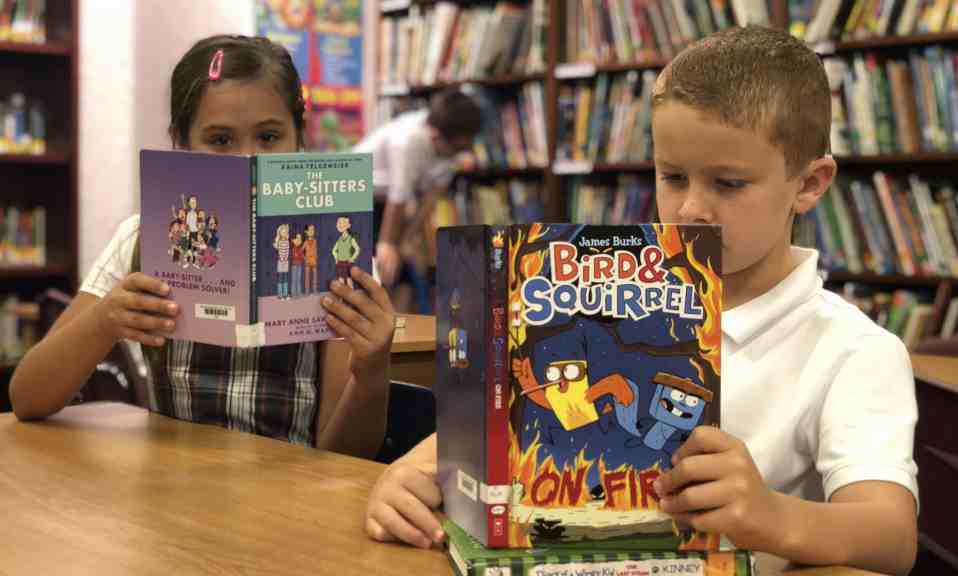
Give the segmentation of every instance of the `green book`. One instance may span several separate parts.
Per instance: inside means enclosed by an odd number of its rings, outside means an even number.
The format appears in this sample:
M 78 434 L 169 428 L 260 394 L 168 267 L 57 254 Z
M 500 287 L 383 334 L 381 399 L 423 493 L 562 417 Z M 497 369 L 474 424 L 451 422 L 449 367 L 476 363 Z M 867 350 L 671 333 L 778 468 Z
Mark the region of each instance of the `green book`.
M 587 545 L 561 548 L 491 549 L 485 547 L 448 519 L 443 521 L 443 528 L 447 535 L 447 552 L 457 576 L 619 576 L 642 574 L 681 574 L 685 576 L 752 576 L 754 572 L 750 552 L 743 550 L 733 550 L 713 552 L 690 551 L 647 551 Z

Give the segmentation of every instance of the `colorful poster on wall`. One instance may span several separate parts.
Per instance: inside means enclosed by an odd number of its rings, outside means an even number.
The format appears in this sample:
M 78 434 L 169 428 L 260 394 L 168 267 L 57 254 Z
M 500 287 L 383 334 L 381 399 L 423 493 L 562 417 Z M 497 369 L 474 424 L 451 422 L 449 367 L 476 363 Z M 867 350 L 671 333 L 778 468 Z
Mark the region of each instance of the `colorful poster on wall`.
M 363 136 L 362 94 L 362 46 L 361 25 L 362 21 L 361 0 L 256 0 L 256 16 L 257 34 L 267 37 L 285 46 L 289 51 L 303 81 L 308 111 L 306 142 L 309 150 L 332 151 L 348 149 Z

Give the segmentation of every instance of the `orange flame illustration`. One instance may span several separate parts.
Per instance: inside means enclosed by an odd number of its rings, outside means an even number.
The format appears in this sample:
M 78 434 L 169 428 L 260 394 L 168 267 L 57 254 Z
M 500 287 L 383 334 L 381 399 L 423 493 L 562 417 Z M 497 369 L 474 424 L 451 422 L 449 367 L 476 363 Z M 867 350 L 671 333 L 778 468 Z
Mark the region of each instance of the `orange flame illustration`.
M 718 550 L 720 542 L 721 535 L 701 532 L 694 532 L 692 537 L 688 540 L 683 540 L 679 546 L 679 550 Z
M 658 238 L 660 247 L 665 253 L 667 257 L 672 257 L 679 253 L 683 248 L 681 239 L 677 227 L 663 224 L 652 224 Z
M 705 571 L 706 576 L 735 576 L 736 572 L 736 558 L 734 552 L 711 552 L 707 554 L 706 568 Z
M 702 325 L 695 328 L 696 335 L 705 358 L 711 365 L 716 374 L 720 374 L 721 357 L 720 352 L 721 333 L 720 316 L 722 297 L 720 277 L 713 269 L 711 262 L 702 263 L 695 256 L 692 242 L 683 243 L 677 227 L 661 224 L 653 224 L 661 247 L 667 257 L 672 257 L 684 250 L 690 265 L 704 277 L 704 284 L 697 287 L 702 304 L 705 309 L 705 319 Z M 684 268 L 676 267 L 669 270 L 686 283 L 693 283 L 692 273 Z M 701 367 L 696 365 L 697 369 L 701 372 Z
M 546 255 L 546 250 L 540 250 L 523 255 L 521 261 L 517 262 L 520 251 L 524 245 L 536 241 L 548 230 L 544 225 L 537 223 L 530 225 L 527 236 L 522 228 L 515 228 L 508 248 L 509 276 L 509 319 L 512 336 L 512 343 L 519 345 L 523 344 L 525 340 L 525 326 L 519 321 L 523 309 L 520 289 L 523 281 L 531 277 L 538 275 L 544 267 Z
M 686 254 L 691 265 L 700 273 L 705 280 L 705 284 L 698 287 L 701 301 L 705 311 L 705 319 L 702 325 L 695 328 L 697 338 L 704 356 L 711 365 L 716 374 L 721 374 L 721 356 L 720 352 L 721 334 L 720 314 L 722 302 L 721 280 L 719 276 L 712 267 L 711 262 L 702 263 L 695 257 L 690 243 L 687 247 Z

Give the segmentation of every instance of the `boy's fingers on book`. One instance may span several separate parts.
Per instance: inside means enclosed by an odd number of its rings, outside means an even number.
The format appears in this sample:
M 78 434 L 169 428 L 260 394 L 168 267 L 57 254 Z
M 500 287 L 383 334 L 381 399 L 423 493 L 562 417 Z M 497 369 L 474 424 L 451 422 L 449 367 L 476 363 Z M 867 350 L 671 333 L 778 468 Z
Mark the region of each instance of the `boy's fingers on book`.
M 674 515 L 674 519 L 678 522 L 688 526 L 697 531 L 712 533 L 721 533 L 726 532 L 728 525 L 727 515 L 724 508 L 720 508 L 699 512 L 694 512 L 682 513 Z M 740 543 L 733 542 L 737 545 Z
M 715 453 L 731 450 L 737 447 L 741 442 L 735 438 L 716 427 L 703 425 L 696 427 L 688 438 L 673 455 L 672 460 L 673 465 L 682 459 L 697 454 Z
M 380 523 L 370 515 L 367 515 L 365 528 L 368 535 L 373 539 L 377 541 L 384 542 L 394 540 L 394 536 L 384 529 Z
M 674 494 L 661 498 L 659 504 L 662 510 L 670 514 L 707 510 L 722 507 L 728 500 L 728 491 L 722 482 L 706 482 L 687 486 Z
M 438 484 L 437 485 L 433 477 L 421 476 L 405 487 L 417 498 L 417 503 L 421 502 L 431 509 L 436 509 L 442 504 L 442 496 Z
M 381 530 L 380 537 L 375 539 L 382 541 L 387 541 L 391 539 L 398 539 L 421 548 L 431 548 L 431 542 L 424 532 L 418 529 L 393 508 L 387 505 L 379 505 L 372 513 L 372 521 L 376 522 Z
M 688 484 L 707 482 L 726 477 L 732 472 L 732 467 L 725 454 L 698 454 L 679 460 L 672 468 L 661 475 L 653 484 L 656 491 L 660 496 L 670 495 L 678 491 Z
M 440 523 L 431 509 L 426 503 L 410 493 L 406 492 L 399 497 L 394 503 L 394 510 L 400 514 L 404 520 L 411 524 L 414 528 L 425 536 L 427 540 L 435 541 L 430 535 L 438 535 L 442 532 Z

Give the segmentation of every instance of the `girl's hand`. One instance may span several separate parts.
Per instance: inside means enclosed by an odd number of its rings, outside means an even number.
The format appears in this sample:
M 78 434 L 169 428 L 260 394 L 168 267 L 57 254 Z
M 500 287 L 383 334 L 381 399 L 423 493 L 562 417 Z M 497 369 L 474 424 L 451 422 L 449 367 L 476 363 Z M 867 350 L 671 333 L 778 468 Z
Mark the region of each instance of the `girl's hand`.
M 339 298 L 325 297 L 321 303 L 328 312 L 326 319 L 332 329 L 349 343 L 351 350 L 350 371 L 358 381 L 366 381 L 370 378 L 386 377 L 395 321 L 395 313 L 388 295 L 382 286 L 370 275 L 354 265 L 350 270 L 351 277 L 365 292 L 351 288 L 338 279 L 331 282 L 331 291 Z
M 781 521 L 775 494 L 765 483 L 744 442 L 713 426 L 700 426 L 694 429 L 690 437 L 675 453 L 672 458 L 673 468 L 662 475 L 652 485 L 661 498 L 659 505 L 662 510 L 672 515 L 676 521 L 700 531 L 725 534 L 736 547 L 761 549 L 767 539 L 768 528 Z
M 97 317 L 102 324 L 102 328 L 116 340 L 127 339 L 151 346 L 160 346 L 164 343 L 166 335 L 175 330 L 175 318 L 179 311 L 177 304 L 169 300 L 170 288 L 166 283 L 152 276 L 137 271 L 125 277 L 122 282 L 97 303 L 98 309 Z

